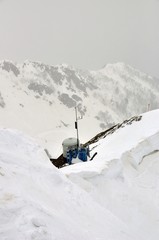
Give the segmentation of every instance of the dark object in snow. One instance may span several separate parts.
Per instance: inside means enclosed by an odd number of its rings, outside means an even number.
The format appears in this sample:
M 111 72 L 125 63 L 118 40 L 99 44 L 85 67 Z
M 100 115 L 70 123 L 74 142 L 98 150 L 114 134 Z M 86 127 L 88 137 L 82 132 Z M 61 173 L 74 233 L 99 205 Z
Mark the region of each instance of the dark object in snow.
M 78 152 L 78 158 L 83 161 L 85 161 L 83 162 L 87 161 L 87 151 L 88 153 L 87 148 L 81 147 Z
M 64 155 L 62 154 L 56 159 L 50 158 L 52 157 L 48 155 L 50 159 L 50 160 L 53 164 L 55 166 L 58 168 L 64 167 L 65 166 L 69 164 L 70 166 L 72 163 L 73 158 L 79 157 L 78 158 L 78 159 L 84 162 L 88 161 L 87 160 L 87 156 L 89 156 L 89 148 L 82 148 L 84 147 L 78 149 L 68 149 L 68 151 L 66 153 L 66 157 L 62 156 Z M 47 152 L 46 149 L 45 151 Z
M 92 161 L 97 154 L 97 152 L 95 152 L 91 158 L 90 161 Z
M 106 130 L 102 132 L 101 132 L 94 137 L 90 140 L 84 144 L 84 147 L 88 146 L 99 141 L 99 140 L 104 138 L 110 134 L 112 134 L 117 130 L 120 128 L 122 128 L 133 123 L 133 122 L 140 121 L 142 117 L 143 116 L 135 116 L 129 119 L 124 121 L 120 124 L 119 123 Z
M 63 157 L 63 154 L 62 154 L 56 159 L 50 158 L 50 160 L 53 164 L 55 166 L 58 168 L 60 168 L 64 166 L 67 162 L 66 158 Z

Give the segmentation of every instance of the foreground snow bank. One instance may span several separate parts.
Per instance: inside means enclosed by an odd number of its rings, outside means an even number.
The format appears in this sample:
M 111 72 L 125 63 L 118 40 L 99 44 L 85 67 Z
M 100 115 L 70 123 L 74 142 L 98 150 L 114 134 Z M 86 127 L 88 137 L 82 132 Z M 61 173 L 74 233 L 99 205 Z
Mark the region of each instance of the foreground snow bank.
M 32 240 L 52 240 L 57 239 L 59 240 L 90 239 L 94 240 L 99 239 L 107 239 L 116 240 L 134 238 L 124 223 L 111 213 L 104 207 L 98 203 L 85 191 L 80 188 L 69 180 L 52 165 L 45 153 L 33 140 L 14 130 L 1 129 L 0 132 L 0 240 L 15 240 L 19 239 Z
M 159 111 L 154 111 L 143 115 L 141 121 L 135 122 L 120 129 L 95 144 L 93 151 L 98 153 L 92 162 L 81 163 L 61 169 L 60 171 L 53 166 L 42 149 L 33 140 L 14 130 L 0 129 L 0 239 L 5 240 L 15 240 L 19 239 L 34 240 L 75 240 L 87 239 L 95 240 L 99 239 L 122 240 L 158 240 L 159 236 L 159 147 Z

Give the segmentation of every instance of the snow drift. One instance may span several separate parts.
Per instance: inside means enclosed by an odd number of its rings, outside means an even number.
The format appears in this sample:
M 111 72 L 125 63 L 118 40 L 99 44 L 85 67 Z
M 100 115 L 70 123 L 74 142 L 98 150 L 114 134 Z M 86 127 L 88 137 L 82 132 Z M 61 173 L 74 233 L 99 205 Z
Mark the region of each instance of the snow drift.
M 0 240 L 24 239 L 29 240 L 52 240 L 57 239 L 62 240 L 87 239 L 104 239 L 106 234 L 111 239 L 118 239 L 119 233 L 125 239 L 124 234 L 127 230 L 125 224 L 91 198 L 89 194 L 71 182 L 51 164 L 45 153 L 33 140 L 14 130 L 1 129 L 0 132 Z
M 89 239 L 95 240 L 99 239 L 122 240 L 158 240 L 159 234 L 159 145 L 159 109 L 142 115 L 141 120 L 119 129 L 112 134 L 100 140 L 92 146 L 92 154 L 97 151 L 97 154 L 93 161 L 71 165 L 60 170 L 56 169 L 51 163 L 43 150 L 37 145 L 33 139 L 27 137 L 15 130 L 3 129 L 0 130 L 0 239 L 5 240 L 21 239 L 32 240 L 52 240 L 56 239 L 60 240 Z
M 110 211 L 125 223 L 130 230 L 134 233 L 134 239 L 158 239 L 159 235 L 159 196 L 158 192 L 159 188 L 159 120 L 159 109 L 142 115 L 141 121 L 138 121 L 119 129 L 112 134 L 92 145 L 92 154 L 97 151 L 97 154 L 93 161 L 82 164 L 77 164 L 70 167 L 64 168 L 61 171 L 67 175 L 72 181 L 88 192 L 93 199 L 105 208 Z

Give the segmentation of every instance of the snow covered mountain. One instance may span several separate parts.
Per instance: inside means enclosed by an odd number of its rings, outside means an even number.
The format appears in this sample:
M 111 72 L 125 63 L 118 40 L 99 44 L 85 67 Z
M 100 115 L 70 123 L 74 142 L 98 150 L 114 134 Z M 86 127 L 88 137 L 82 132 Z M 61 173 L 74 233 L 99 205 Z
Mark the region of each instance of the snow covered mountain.
M 75 118 L 74 107 L 78 106 L 78 114 L 84 118 L 79 122 L 80 128 L 80 137 L 83 142 L 92 137 L 100 131 L 105 129 L 132 116 L 142 113 L 150 109 L 156 109 L 158 105 L 159 80 L 142 73 L 123 63 L 110 64 L 98 71 L 85 71 L 74 68 L 64 64 L 55 66 L 50 66 L 42 63 L 26 61 L 22 64 L 15 64 L 9 61 L 0 61 L 0 126 L 18 129 L 23 131 L 38 139 L 52 154 L 57 155 L 61 154 L 61 149 L 59 145 L 53 145 L 55 139 L 58 138 L 58 142 L 62 142 L 65 137 L 75 136 L 74 124 Z M 88 125 L 90 130 L 88 132 Z
M 103 137 L 92 146 L 92 155 L 96 150 L 97 154 L 93 161 L 83 162 L 66 167 L 59 170 L 52 165 L 42 148 L 37 145 L 34 140 L 15 130 L 5 129 L 0 129 L 0 239 L 14 240 L 18 239 L 35 240 L 52 240 L 57 239 L 61 240 L 88 239 L 95 240 L 99 239 L 103 240 L 107 239 L 116 240 L 158 240 L 159 236 L 159 174 L 159 110 L 155 110 L 144 114 L 137 121 L 133 121 L 129 124 L 124 125 L 111 134 Z

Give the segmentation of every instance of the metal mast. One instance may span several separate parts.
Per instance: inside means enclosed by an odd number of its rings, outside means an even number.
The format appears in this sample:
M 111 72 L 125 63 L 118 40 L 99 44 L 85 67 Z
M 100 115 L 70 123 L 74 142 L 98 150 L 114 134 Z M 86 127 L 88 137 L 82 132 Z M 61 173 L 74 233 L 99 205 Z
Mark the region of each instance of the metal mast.
M 78 125 L 78 120 L 77 111 L 77 107 L 75 107 L 75 113 L 76 119 L 75 124 L 75 128 L 77 131 L 77 150 L 79 147 L 79 138 Z

